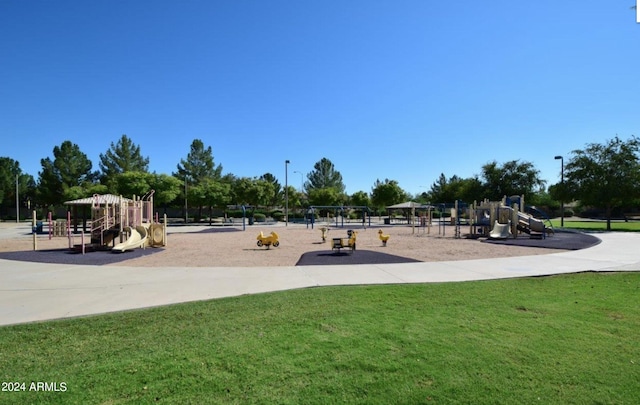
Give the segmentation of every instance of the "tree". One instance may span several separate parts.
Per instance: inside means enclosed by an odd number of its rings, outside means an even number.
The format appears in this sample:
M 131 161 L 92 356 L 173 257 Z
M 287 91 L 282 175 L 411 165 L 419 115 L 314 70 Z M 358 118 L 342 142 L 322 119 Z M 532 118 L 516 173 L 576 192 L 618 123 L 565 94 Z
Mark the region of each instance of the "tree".
M 290 207 L 294 210 L 298 207 L 302 209 L 303 207 L 303 199 L 304 195 L 297 189 L 293 186 L 291 185 L 287 185 L 289 203 Z
M 387 206 L 397 204 L 406 201 L 408 198 L 408 194 L 401 188 L 396 180 L 385 179 L 382 183 L 378 178 L 372 188 L 371 199 L 372 203 L 376 208 L 381 209 Z
M 532 163 L 515 160 L 504 163 L 499 167 L 496 161 L 486 164 L 482 168 L 483 185 L 485 197 L 494 200 L 501 200 L 503 196 L 522 195 L 530 195 L 538 192 L 543 189 L 546 182 L 539 177 L 539 172 Z
M 15 207 L 16 197 L 16 178 L 18 185 L 18 193 L 19 200 L 18 204 L 21 206 L 26 206 L 28 201 L 34 201 L 35 185 L 34 178 L 30 175 L 22 173 L 19 162 L 7 157 L 0 157 L 0 207 Z M 6 211 L 2 210 L 0 213 L 4 214 Z
M 458 200 L 470 202 L 476 200 L 482 200 L 484 192 L 482 183 L 477 177 L 467 178 L 461 178 L 456 175 L 454 175 L 448 179 L 442 172 L 437 181 L 432 184 L 429 194 L 430 201 L 434 203 L 451 202 Z
M 640 140 L 633 135 L 629 140 L 624 141 L 617 137 L 607 141 L 603 144 L 592 143 L 587 145 L 585 149 L 572 151 L 572 157 L 565 166 L 565 192 L 570 193 L 575 199 L 579 199 L 583 205 L 599 206 L 604 208 L 607 221 L 607 230 L 611 230 L 611 218 L 613 209 L 634 202 L 640 195 L 640 162 L 638 156 L 640 149 Z
M 186 189 L 191 191 L 187 191 L 187 199 L 193 202 L 190 204 L 197 206 L 199 211 L 198 217 L 202 217 L 202 207 L 207 204 L 202 202 L 206 200 L 204 191 L 198 188 L 205 180 L 220 180 L 222 177 L 222 165 L 215 166 L 214 159 L 211 146 L 205 148 L 204 143 L 199 139 L 194 139 L 191 144 L 189 152 L 186 159 L 182 159 L 177 166 L 178 171 L 173 173 L 174 176 L 186 183 Z
M 308 193 L 308 199 L 310 205 L 324 206 L 333 206 L 342 205 L 344 194 L 333 187 L 326 187 L 322 188 L 311 188 Z
M 186 159 L 181 159 L 180 164 L 177 165 L 177 172 L 173 173 L 174 176 L 182 180 L 188 178 L 190 182 L 196 183 L 206 178 L 219 179 L 222 177 L 222 165 L 215 166 L 211 146 L 205 148 L 203 142 L 199 139 L 194 139 L 192 143 Z
M 164 174 L 151 173 L 147 182 L 149 185 L 155 192 L 153 196 L 154 200 L 154 204 L 156 207 L 163 206 L 166 212 L 167 205 L 176 199 L 182 192 L 183 184 L 180 180 L 173 176 Z
M 307 174 L 308 181 L 304 185 L 306 191 L 309 192 L 312 190 L 327 188 L 332 188 L 339 193 L 343 193 L 346 187 L 343 182 L 342 176 L 339 171 L 336 170 L 332 162 L 328 158 L 323 158 L 314 165 L 314 170 Z
M 42 171 L 39 172 L 38 189 L 40 200 L 45 204 L 59 204 L 81 193 L 77 189 L 71 190 L 72 187 L 80 187 L 85 190 L 92 186 L 97 177 L 97 173 L 92 171 L 92 163 L 87 156 L 80 149 L 77 145 L 67 140 L 59 146 L 54 147 L 53 152 L 54 159 L 52 160 L 48 157 L 41 160 Z
M 268 205 L 275 206 L 279 205 L 284 202 L 284 191 L 281 185 L 272 173 L 264 173 L 259 179 L 267 182 L 273 184 L 273 194 L 267 197 Z
M 134 196 L 142 196 L 148 193 L 152 188 L 150 184 L 152 177 L 152 175 L 148 173 L 133 171 L 126 171 L 128 172 L 123 172 L 116 175 L 112 178 L 112 182 L 115 188 L 115 194 L 121 195 L 128 198 L 132 198 Z
M 149 158 L 144 158 L 141 154 L 140 147 L 135 144 L 125 133 L 115 145 L 112 141 L 109 150 L 104 154 L 99 155 L 100 160 L 99 165 L 101 172 L 101 182 L 108 185 L 116 175 L 128 172 L 148 172 Z
M 273 184 L 264 180 L 257 179 L 253 179 L 246 177 L 241 178 L 237 178 L 232 187 L 234 197 L 237 205 L 249 205 L 254 206 L 263 205 L 267 205 L 268 200 L 273 193 Z
M 371 200 L 369 196 L 369 194 L 364 191 L 357 191 L 350 196 L 350 204 L 356 206 L 371 206 Z

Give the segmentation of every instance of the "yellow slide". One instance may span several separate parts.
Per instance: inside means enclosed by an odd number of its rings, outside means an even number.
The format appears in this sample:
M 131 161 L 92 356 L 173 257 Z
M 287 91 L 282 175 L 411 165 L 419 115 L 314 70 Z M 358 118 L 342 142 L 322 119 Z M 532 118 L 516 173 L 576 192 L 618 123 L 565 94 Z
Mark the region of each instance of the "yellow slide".
M 132 250 L 141 247 L 145 247 L 147 243 L 147 238 L 148 234 L 147 229 L 143 226 L 136 226 L 136 228 L 126 228 L 131 233 L 127 240 L 123 242 L 118 244 L 112 248 L 112 252 L 118 253 L 122 253 L 128 250 Z

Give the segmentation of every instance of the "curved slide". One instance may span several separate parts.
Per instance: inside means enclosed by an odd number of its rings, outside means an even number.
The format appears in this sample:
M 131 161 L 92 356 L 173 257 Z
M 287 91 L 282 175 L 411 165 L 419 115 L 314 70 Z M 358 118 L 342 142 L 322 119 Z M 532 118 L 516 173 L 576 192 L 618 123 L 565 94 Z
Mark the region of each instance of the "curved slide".
M 147 242 L 147 238 L 148 234 L 147 229 L 143 226 L 136 226 L 136 229 L 128 228 L 130 235 L 127 240 L 114 246 L 112 249 L 112 252 L 119 253 L 145 246 Z
M 494 239 L 506 239 L 512 236 L 511 229 L 511 220 L 506 224 L 502 224 L 497 221 L 495 221 L 493 228 L 489 234 L 489 238 Z

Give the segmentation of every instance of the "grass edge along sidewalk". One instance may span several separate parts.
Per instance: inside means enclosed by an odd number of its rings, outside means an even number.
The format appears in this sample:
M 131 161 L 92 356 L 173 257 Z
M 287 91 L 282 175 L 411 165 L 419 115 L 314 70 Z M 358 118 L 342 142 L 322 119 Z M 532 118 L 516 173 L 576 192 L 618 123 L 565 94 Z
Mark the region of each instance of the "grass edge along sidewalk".
M 493 404 L 566 403 L 635 403 L 640 379 L 640 348 L 637 344 L 637 332 L 640 328 L 640 273 L 583 273 L 570 275 L 475 282 L 407 285 L 323 287 L 229 298 L 90 317 L 4 327 L 0 328 L 0 367 L 3 381 L 65 383 L 65 392 L 0 392 L 2 404 L 41 403 L 77 404 L 94 403 L 330 403 L 489 403 Z
M 564 229 L 572 229 L 577 231 L 594 232 L 602 232 L 606 231 L 606 220 L 564 220 Z M 640 221 L 633 221 L 627 222 L 618 220 L 616 221 L 611 221 L 611 231 L 620 232 L 640 232 Z M 561 219 L 552 219 L 551 222 L 554 228 L 561 228 Z

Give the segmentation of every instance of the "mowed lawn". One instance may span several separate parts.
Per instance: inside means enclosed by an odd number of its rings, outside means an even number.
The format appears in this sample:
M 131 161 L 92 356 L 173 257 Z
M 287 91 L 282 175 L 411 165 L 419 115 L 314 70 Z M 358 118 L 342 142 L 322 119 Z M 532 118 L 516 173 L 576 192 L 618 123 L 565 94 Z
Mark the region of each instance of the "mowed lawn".
M 0 327 L 0 370 L 3 382 L 26 383 L 26 391 L 0 393 L 0 404 L 50 403 L 63 404 L 250 404 L 317 404 L 338 403 L 393 404 L 636 404 L 640 395 L 640 273 L 584 273 L 571 275 L 476 282 L 406 285 L 323 287 L 238 297 L 60 321 Z M 28 391 L 31 382 L 64 383 L 65 390 L 56 392 Z
M 571 221 L 564 220 L 564 228 L 574 229 L 581 231 L 606 231 L 606 220 L 596 220 L 581 221 L 569 220 Z M 640 232 L 640 221 L 633 221 L 627 222 L 616 220 L 611 222 L 611 231 L 626 232 Z M 552 219 L 551 222 L 554 228 L 561 228 L 561 219 Z

